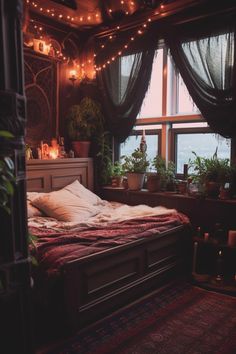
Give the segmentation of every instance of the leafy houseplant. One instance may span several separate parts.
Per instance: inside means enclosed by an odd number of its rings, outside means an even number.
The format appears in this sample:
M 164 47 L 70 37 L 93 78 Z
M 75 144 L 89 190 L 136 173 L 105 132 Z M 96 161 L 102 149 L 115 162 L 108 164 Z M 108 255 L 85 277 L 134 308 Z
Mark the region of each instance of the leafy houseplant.
M 147 187 L 149 191 L 157 191 L 161 189 L 173 189 L 173 186 L 175 178 L 175 164 L 171 161 L 170 160 L 166 166 L 166 160 L 162 157 L 158 155 L 153 159 L 152 163 L 152 167 L 156 170 L 156 174 L 151 174 L 148 176 L 147 183 Z
M 101 134 L 102 134 L 103 128 L 104 118 L 102 113 L 100 104 L 96 101 L 89 97 L 84 97 L 81 101 L 79 105 L 73 105 L 70 109 L 67 116 L 67 126 L 68 136 L 71 140 L 76 156 L 81 157 L 87 157 L 89 152 L 90 143 L 91 139 Z M 85 142 L 86 149 L 81 151 L 81 144 L 77 142 Z
M 120 161 L 115 161 L 113 165 L 111 165 L 111 172 L 110 170 L 112 186 L 115 187 L 121 187 L 123 180 L 124 172 L 123 167 Z
M 96 146 L 97 150 L 96 155 L 96 167 L 95 171 L 96 175 L 96 179 L 95 179 L 98 183 L 100 185 L 105 185 L 109 183 L 110 182 L 112 166 L 112 162 L 111 158 L 112 154 L 111 145 L 111 136 L 109 132 L 105 131 L 100 134 L 100 135 L 96 137 Z
M 202 193 L 206 194 L 209 196 L 215 197 L 219 195 L 219 191 L 221 186 L 223 187 L 226 183 L 231 181 L 232 175 L 232 168 L 230 165 L 229 159 L 221 159 L 217 157 L 217 149 L 211 158 L 204 158 L 199 156 L 194 152 L 193 152 L 195 159 L 189 161 L 189 167 L 193 167 L 193 174 L 192 178 L 194 182 L 198 182 L 201 186 L 202 190 Z
M 134 190 L 139 190 L 142 188 L 144 180 L 146 170 L 149 165 L 149 163 L 147 160 L 147 156 L 145 152 L 143 152 L 137 148 L 134 151 L 130 156 L 123 156 L 120 158 L 124 160 L 123 164 L 122 162 L 122 167 L 127 176 L 127 180 L 129 189 Z

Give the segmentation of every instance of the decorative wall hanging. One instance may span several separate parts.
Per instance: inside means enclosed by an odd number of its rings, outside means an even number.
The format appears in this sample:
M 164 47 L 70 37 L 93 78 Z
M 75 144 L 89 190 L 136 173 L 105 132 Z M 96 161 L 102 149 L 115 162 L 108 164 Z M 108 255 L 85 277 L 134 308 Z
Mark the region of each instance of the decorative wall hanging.
M 57 78 L 58 62 L 39 54 L 35 54 L 25 49 L 24 55 L 25 67 L 25 88 L 27 100 L 27 118 L 26 141 L 31 147 L 35 147 L 39 145 L 41 140 L 50 140 L 51 137 L 58 135 L 58 85 Z

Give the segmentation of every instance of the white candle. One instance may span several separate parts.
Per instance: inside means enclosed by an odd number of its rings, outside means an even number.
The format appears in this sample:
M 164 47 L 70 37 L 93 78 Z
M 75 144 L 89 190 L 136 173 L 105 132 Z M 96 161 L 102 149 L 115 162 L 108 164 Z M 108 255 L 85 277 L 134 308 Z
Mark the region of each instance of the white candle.
M 198 242 L 194 242 L 193 256 L 193 260 L 192 273 L 194 274 L 196 273 L 196 269 L 197 255 Z

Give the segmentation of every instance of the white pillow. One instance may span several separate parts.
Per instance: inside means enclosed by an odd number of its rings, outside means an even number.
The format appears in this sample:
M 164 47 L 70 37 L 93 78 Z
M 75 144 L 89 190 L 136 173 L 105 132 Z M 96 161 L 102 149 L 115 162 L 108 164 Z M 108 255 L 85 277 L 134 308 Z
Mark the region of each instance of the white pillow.
M 27 200 L 31 202 L 37 197 L 40 195 L 44 194 L 43 193 L 35 192 L 27 192 Z
M 43 194 L 38 196 L 33 199 L 32 204 L 41 210 L 47 215 L 62 221 L 82 222 L 87 220 L 90 217 L 95 215 L 99 212 L 99 208 L 93 206 L 84 200 L 74 195 L 69 191 L 62 188 L 61 190 Z
M 77 180 L 76 180 L 62 189 L 69 191 L 74 195 L 80 198 L 93 205 L 99 205 L 103 204 L 103 203 L 102 199 L 92 192 L 86 188 Z
M 29 218 L 37 216 L 41 216 L 43 215 L 41 211 L 37 208 L 33 206 L 29 200 L 27 200 L 27 210 L 28 218 Z

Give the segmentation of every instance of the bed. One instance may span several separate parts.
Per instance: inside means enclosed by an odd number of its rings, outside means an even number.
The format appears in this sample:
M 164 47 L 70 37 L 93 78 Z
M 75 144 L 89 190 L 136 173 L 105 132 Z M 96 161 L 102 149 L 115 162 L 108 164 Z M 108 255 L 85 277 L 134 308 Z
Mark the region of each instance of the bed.
M 180 274 L 189 272 L 189 248 L 191 240 L 191 229 L 187 219 L 184 215 L 173 210 L 157 207 L 140 206 L 132 207 L 125 205 L 110 203 L 103 201 L 90 191 L 93 187 L 92 174 L 92 159 L 65 159 L 53 161 L 38 161 L 30 162 L 27 167 L 27 185 L 29 198 L 37 214 L 37 210 L 46 213 L 48 217 L 33 214 L 29 221 L 29 231 L 38 236 L 36 256 L 39 260 L 39 265 L 36 269 L 35 282 L 35 290 L 40 289 L 50 295 L 47 301 L 48 310 L 54 307 L 61 321 L 65 321 L 72 328 L 82 327 L 91 322 L 128 303 L 153 289 L 161 286 Z M 79 198 L 82 205 L 79 212 L 73 209 L 73 202 L 66 200 L 69 192 L 69 198 Z M 57 213 L 61 211 L 59 207 L 60 201 L 72 209 L 65 211 L 62 204 L 62 218 Z M 88 201 L 93 204 L 88 213 L 87 206 Z M 43 298 L 42 291 L 38 297 Z

